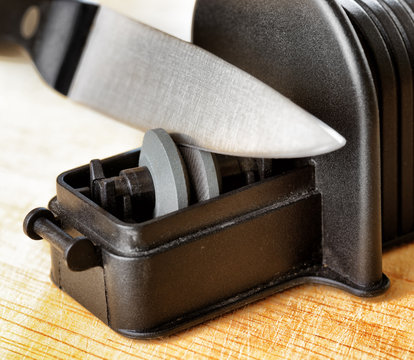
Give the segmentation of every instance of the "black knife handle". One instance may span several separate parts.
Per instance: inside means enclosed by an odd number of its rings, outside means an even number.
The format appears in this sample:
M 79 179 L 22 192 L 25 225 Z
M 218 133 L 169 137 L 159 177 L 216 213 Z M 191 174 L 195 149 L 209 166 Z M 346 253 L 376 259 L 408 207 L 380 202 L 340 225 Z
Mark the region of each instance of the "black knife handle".
M 19 44 L 28 51 L 41 75 L 48 84 L 60 92 L 66 95 L 68 91 L 78 64 L 97 11 L 98 6 L 90 3 L 85 3 L 74 0 L 19 0 L 15 1 L 5 0 L 0 0 L 0 40 L 7 41 Z
M 14 1 L 4 0 L 0 0 L 0 40 L 5 40 L 19 43 L 20 44 L 25 45 L 29 40 L 22 33 L 22 29 L 25 16 L 30 8 L 32 11 L 32 21 L 34 16 L 38 16 L 39 24 L 47 10 L 52 0 L 18 0 Z M 26 20 L 31 20 L 26 18 Z

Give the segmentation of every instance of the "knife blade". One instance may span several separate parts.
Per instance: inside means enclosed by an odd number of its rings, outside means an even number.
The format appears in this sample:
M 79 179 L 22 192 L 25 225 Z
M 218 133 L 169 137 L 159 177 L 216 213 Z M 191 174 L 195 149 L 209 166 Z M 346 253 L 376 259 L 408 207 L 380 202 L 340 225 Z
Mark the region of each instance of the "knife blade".
M 0 37 L 19 43 L 27 49 L 40 73 L 49 85 L 74 100 L 142 130 L 161 127 L 171 134 L 178 143 L 218 153 L 240 156 L 271 158 L 291 158 L 315 156 L 336 150 L 345 145 L 345 139 L 334 130 L 262 82 L 208 52 L 106 8 L 89 3 L 68 0 L 46 1 L 21 0 L 11 4 L 3 0 L 0 4 L 0 8 L 7 18 L 0 27 Z

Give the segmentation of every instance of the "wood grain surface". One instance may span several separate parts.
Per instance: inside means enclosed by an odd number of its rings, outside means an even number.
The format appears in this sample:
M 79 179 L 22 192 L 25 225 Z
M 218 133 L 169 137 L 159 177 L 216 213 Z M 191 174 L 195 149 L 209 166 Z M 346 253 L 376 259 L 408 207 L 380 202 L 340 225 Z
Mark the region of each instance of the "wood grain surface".
M 302 286 L 271 297 L 172 337 L 153 341 L 140 341 L 127 339 L 113 332 L 68 296 L 52 285 L 49 278 L 50 259 L 48 244 L 29 240 L 22 232 L 23 217 L 34 207 L 45 206 L 55 192 L 55 177 L 63 171 L 86 163 L 93 158 L 102 158 L 140 146 L 142 133 L 76 105 L 48 89 L 40 80 L 25 56 L 15 48 L 3 46 L 0 50 L 0 359 L 197 359 L 206 358 L 223 359 L 324 358 L 409 359 L 414 357 L 414 244 L 401 247 L 384 255 L 384 272 L 391 278 L 391 288 L 386 294 L 374 299 L 360 299 L 338 290 L 323 286 Z M 124 10 L 131 6 L 133 1 L 125 1 Z

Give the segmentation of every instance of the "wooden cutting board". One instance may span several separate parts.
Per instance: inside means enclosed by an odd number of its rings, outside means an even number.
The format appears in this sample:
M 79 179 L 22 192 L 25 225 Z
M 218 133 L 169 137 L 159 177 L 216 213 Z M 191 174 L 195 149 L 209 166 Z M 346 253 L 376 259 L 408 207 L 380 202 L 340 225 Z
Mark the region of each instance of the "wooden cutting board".
M 16 48 L 0 48 L 0 359 L 149 359 L 250 358 L 254 359 L 289 358 L 335 358 L 414 359 L 414 243 L 391 251 L 384 255 L 384 272 L 391 278 L 391 288 L 386 294 L 374 299 L 360 299 L 338 290 L 322 286 L 302 286 L 271 297 L 172 337 L 151 341 L 141 341 L 126 339 L 113 332 L 68 296 L 52 285 L 49 279 L 49 249 L 46 243 L 29 240 L 22 232 L 22 219 L 32 208 L 46 205 L 55 192 L 55 178 L 61 172 L 88 162 L 91 158 L 102 158 L 134 148 L 141 144 L 142 133 L 83 108 L 54 93 L 42 84 L 25 57 Z

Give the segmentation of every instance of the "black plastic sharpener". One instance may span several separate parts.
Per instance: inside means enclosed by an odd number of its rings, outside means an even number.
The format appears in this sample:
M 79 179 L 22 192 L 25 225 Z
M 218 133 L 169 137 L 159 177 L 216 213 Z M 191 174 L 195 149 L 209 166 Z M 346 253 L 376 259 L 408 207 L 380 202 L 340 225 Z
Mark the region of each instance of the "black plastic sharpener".
M 57 197 L 50 202 L 49 209 L 35 209 L 25 220 L 26 233 L 33 238 L 44 238 L 52 244 L 52 281 L 120 334 L 135 338 L 150 338 L 170 334 L 284 289 L 308 282 L 331 285 L 364 297 L 379 295 L 389 287 L 389 281 L 382 272 L 382 248 L 412 240 L 414 227 L 414 164 L 413 117 L 400 115 L 406 103 L 386 89 L 386 68 L 372 35 L 374 31 L 389 53 L 400 94 L 413 79 L 401 71 L 399 59 L 404 55 L 395 52 L 398 47 L 385 35 L 394 29 L 377 26 L 384 16 L 371 9 L 370 1 L 296 0 L 265 1 L 233 0 L 198 0 L 194 24 L 194 42 L 261 79 L 324 121 L 347 139 L 347 145 L 339 151 L 312 159 L 272 161 L 271 173 L 248 184 L 232 189 L 213 199 L 196 203 L 184 209 L 156 218 L 133 222 L 121 220 L 117 215 L 106 210 L 94 200 L 91 182 L 93 167 L 85 166 L 64 173 L 57 179 Z M 101 161 L 102 170 L 106 177 L 114 177 L 124 170 L 136 167 L 139 161 L 140 149 Z M 401 21 L 401 31 L 413 28 L 397 16 Z

